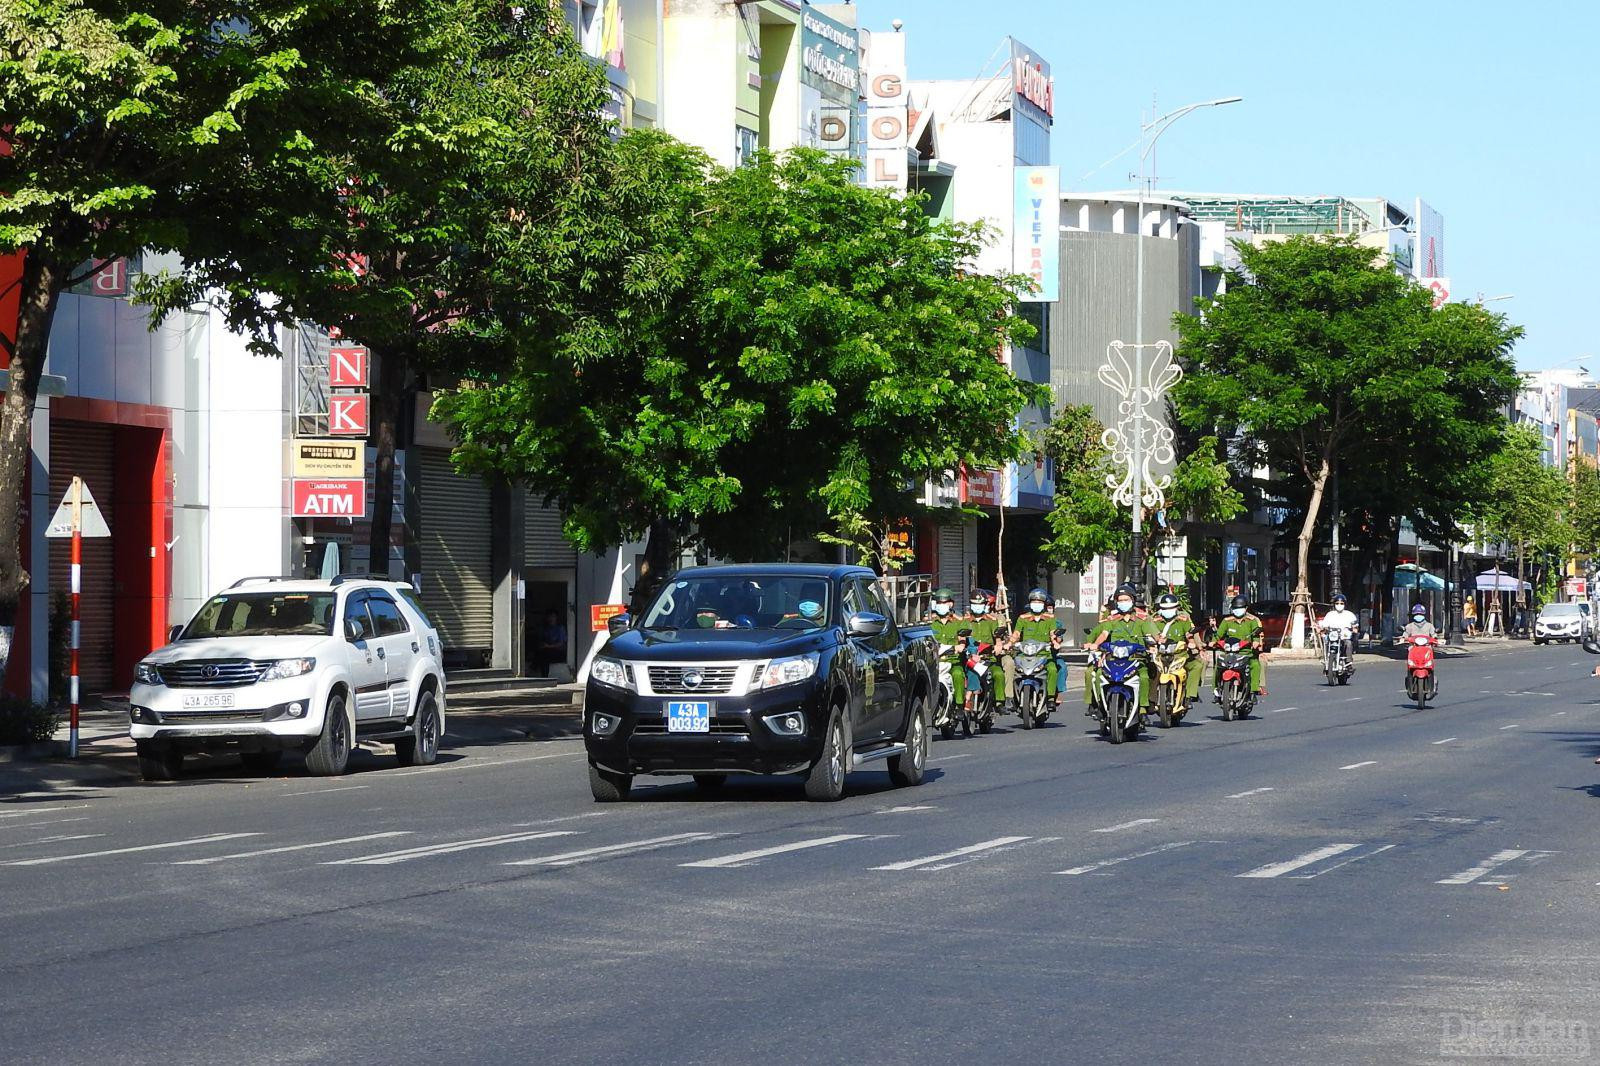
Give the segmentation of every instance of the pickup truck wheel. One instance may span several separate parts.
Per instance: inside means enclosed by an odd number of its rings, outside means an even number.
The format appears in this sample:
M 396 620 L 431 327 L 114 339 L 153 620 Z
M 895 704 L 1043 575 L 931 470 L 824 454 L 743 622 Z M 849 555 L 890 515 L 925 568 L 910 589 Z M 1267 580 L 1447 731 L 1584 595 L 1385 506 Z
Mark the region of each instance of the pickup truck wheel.
M 632 775 L 615 773 L 590 764 L 589 769 L 589 778 L 593 797 L 596 802 L 619 802 L 625 800 L 630 792 L 633 779 Z
M 162 749 L 140 742 L 136 747 L 141 776 L 144 781 L 163 781 L 177 778 L 181 767 L 182 756 L 180 752 Z
M 245 769 L 253 773 L 269 773 L 278 768 L 282 758 L 282 750 L 247 752 L 241 754 L 241 761 Z
M 713 791 L 721 789 L 727 783 L 727 774 L 706 773 L 693 775 L 694 784 L 701 790 Z
M 311 774 L 319 776 L 334 776 L 343 774 L 347 768 L 350 751 L 350 729 L 344 698 L 336 694 L 329 699 L 322 730 L 314 745 L 306 754 L 306 765 Z
M 416 713 L 413 735 L 396 741 L 395 748 L 398 761 L 402 766 L 431 765 L 437 758 L 440 736 L 437 699 L 433 691 L 427 691 L 420 696 Z
M 841 798 L 844 791 L 847 751 L 844 735 L 843 713 L 836 711 L 830 720 L 823 750 L 808 774 L 805 784 L 805 794 L 808 800 L 819 802 L 833 802 Z
M 925 702 L 920 696 L 913 702 L 905 739 L 907 750 L 903 755 L 893 757 L 888 760 L 888 768 L 891 781 L 898 787 L 918 786 L 923 781 L 927 759 L 930 733 Z

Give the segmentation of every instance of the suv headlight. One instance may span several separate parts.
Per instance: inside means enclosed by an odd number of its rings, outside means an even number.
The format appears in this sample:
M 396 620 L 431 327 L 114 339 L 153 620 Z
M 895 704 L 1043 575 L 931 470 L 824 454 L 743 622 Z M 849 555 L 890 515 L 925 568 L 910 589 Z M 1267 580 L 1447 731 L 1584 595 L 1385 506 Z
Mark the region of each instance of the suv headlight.
M 154 664 L 146 662 L 141 662 L 135 665 L 134 676 L 138 683 L 149 685 L 160 685 L 164 683 L 160 676 L 158 667 Z
M 631 688 L 629 672 L 623 663 L 614 659 L 598 657 L 591 664 L 590 675 L 591 679 L 606 686 L 623 689 Z
M 258 682 L 264 682 L 297 677 L 310 672 L 314 669 L 316 662 L 315 658 L 294 658 L 279 660 L 271 664 L 258 677 Z
M 751 687 L 752 691 L 773 688 L 805 681 L 815 675 L 820 659 L 820 654 L 814 652 L 803 655 L 773 660 L 758 672 Z

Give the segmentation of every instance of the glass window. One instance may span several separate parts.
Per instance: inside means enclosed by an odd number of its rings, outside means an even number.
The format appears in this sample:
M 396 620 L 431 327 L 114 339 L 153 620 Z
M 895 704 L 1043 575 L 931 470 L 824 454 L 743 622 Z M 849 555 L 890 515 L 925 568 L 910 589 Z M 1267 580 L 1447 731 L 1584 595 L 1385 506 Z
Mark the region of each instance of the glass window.
M 187 626 L 180 639 L 201 639 L 231 636 L 290 635 L 326 635 L 332 632 L 334 597 L 333 593 L 229 592 L 214 597 L 204 605 Z
M 346 638 L 354 641 L 370 640 L 375 634 L 375 627 L 367 611 L 366 598 L 363 594 L 353 594 L 346 602 L 344 618 L 347 623 L 355 623 L 355 634 Z
M 876 582 L 869 580 L 861 580 L 855 583 L 859 587 L 861 597 L 867 611 L 881 615 L 889 620 L 892 631 L 894 616 L 893 611 L 887 604 Z
M 374 591 L 367 594 L 367 608 L 376 629 L 376 635 L 380 637 L 408 633 L 409 627 L 395 602 L 386 593 Z
M 831 616 L 829 582 L 825 577 L 709 574 L 701 576 L 686 574 L 668 583 L 645 613 L 644 628 L 659 630 L 700 628 L 817 629 L 826 626 Z
M 399 595 L 416 614 L 426 627 L 437 630 L 437 626 L 428 614 L 424 607 L 419 594 L 413 589 L 409 587 L 397 589 Z

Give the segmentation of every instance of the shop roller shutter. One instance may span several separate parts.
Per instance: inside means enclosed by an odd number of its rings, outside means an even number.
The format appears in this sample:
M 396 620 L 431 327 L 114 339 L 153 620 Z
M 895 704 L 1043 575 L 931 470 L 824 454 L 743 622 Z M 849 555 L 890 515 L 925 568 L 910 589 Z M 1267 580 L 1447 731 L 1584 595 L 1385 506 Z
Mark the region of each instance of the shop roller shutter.
M 562 533 L 562 516 L 556 508 L 544 506 L 541 497 L 530 494 L 526 498 L 524 514 L 524 551 L 525 567 L 543 569 L 576 568 L 578 553 Z
M 965 587 L 964 542 L 962 526 L 957 524 L 938 526 L 938 586 L 951 588 L 958 604 L 965 604 L 966 591 Z
M 115 654 L 114 573 L 113 541 L 109 538 L 90 538 L 82 540 L 82 575 L 80 603 L 80 682 L 83 695 L 104 693 L 112 689 Z M 64 497 L 75 475 L 82 478 L 114 534 L 118 527 L 113 511 L 114 441 L 113 426 L 52 419 L 50 430 L 50 480 L 52 509 Z M 70 538 L 50 539 L 51 612 L 55 612 L 57 595 L 70 593 Z
M 480 479 L 458 475 L 450 466 L 449 451 L 427 448 L 421 452 L 420 519 L 420 546 L 423 602 L 438 627 L 453 661 L 463 652 L 489 650 L 493 643 L 493 609 L 491 575 L 491 524 L 489 487 Z

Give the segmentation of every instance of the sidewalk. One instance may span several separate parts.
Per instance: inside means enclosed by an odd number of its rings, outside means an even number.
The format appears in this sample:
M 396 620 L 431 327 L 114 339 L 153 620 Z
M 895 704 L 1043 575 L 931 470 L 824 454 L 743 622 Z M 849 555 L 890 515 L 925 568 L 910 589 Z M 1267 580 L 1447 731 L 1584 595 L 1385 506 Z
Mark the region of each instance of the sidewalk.
M 125 702 L 109 701 L 80 713 L 79 754 L 76 760 L 66 757 L 69 732 L 65 720 L 52 741 L 18 748 L 0 747 L 0 798 L 28 793 L 40 794 L 135 782 L 139 777 L 134 745 L 128 734 L 128 714 Z M 582 687 L 571 683 L 531 693 L 475 693 L 449 697 L 446 712 L 446 732 L 439 750 L 446 752 L 493 745 L 580 736 L 582 724 Z M 367 749 L 387 756 L 389 745 L 371 745 Z

